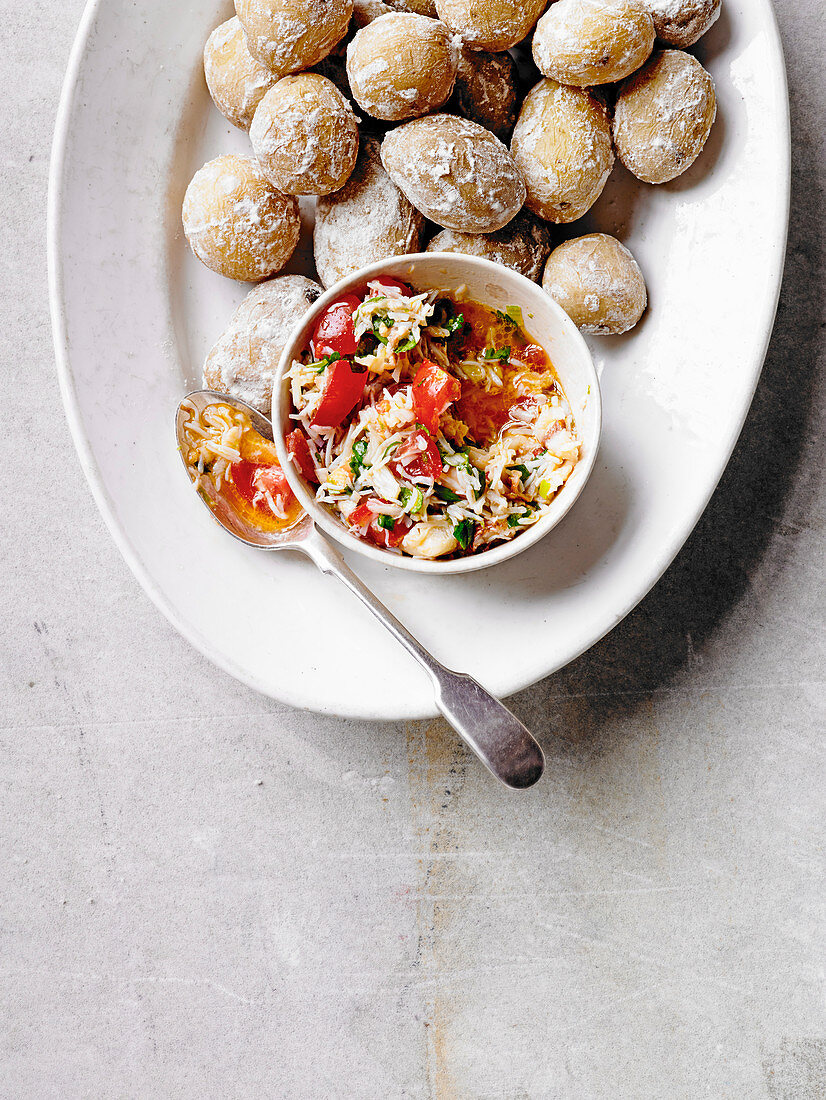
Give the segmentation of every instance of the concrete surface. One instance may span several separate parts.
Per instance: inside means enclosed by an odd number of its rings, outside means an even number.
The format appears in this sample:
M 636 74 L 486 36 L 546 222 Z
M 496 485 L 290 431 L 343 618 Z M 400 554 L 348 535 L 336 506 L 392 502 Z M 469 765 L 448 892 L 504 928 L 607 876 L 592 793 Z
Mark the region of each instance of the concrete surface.
M 520 799 L 503 793 L 439 725 L 361 725 L 297 714 L 251 693 L 209 666 L 172 631 L 139 589 L 104 529 L 74 457 L 55 382 L 46 298 L 44 212 L 49 143 L 61 77 L 83 0 L 0 1 L 3 29 L 1 324 L 4 404 L 10 426 L 0 541 L 4 574 L 1 611 L 0 1093 L 3 1097 L 586 1098 L 826 1098 L 826 895 L 824 891 L 824 502 L 824 170 L 824 11 L 820 0 L 778 2 L 792 85 L 795 195 L 785 289 L 767 367 L 736 455 L 695 535 L 659 587 L 619 629 L 569 669 L 516 699 L 516 709 L 541 735 L 549 760 L 547 783 Z

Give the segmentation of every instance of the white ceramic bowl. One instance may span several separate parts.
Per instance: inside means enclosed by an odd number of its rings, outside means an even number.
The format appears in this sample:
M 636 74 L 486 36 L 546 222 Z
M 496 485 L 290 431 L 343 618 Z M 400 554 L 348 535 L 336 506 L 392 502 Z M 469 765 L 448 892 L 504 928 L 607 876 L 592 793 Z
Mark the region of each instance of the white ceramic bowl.
M 323 295 L 304 316 L 284 350 L 274 382 L 272 418 L 275 429 L 275 441 L 284 470 L 297 497 L 319 526 L 344 546 L 386 565 L 415 572 L 444 574 L 476 571 L 512 558 L 548 534 L 571 508 L 587 481 L 595 462 L 601 429 L 601 400 L 597 376 L 588 347 L 568 315 L 536 284 L 517 273 L 485 259 L 450 253 L 425 253 L 379 261 L 342 280 Z M 425 560 L 388 552 L 357 537 L 328 507 L 316 501 L 313 488 L 298 473 L 286 453 L 284 437 L 294 426 L 287 370 L 307 345 L 316 321 L 330 303 L 343 294 L 380 275 L 391 275 L 411 283 L 417 291 L 436 289 L 451 294 L 464 285 L 468 298 L 504 311 L 509 304 L 521 307 L 528 334 L 548 352 L 571 407 L 581 440 L 581 456 L 573 472 L 551 504 L 550 511 L 535 524 L 506 542 L 471 556 L 450 560 Z

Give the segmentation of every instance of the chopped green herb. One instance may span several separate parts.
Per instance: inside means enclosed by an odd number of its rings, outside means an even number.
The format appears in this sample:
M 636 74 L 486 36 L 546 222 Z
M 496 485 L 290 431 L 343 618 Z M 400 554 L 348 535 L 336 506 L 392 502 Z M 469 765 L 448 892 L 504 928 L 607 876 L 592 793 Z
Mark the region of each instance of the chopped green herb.
M 507 520 L 507 525 L 510 529 L 520 525 L 521 521 L 530 519 L 532 514 L 533 506 L 528 506 L 524 512 L 510 515 Z
M 452 335 L 461 330 L 464 324 L 464 314 L 458 314 L 458 315 L 448 318 L 443 327 L 447 328 L 448 332 Z
M 526 483 L 530 476 L 530 472 L 525 464 L 517 464 L 506 468 L 510 471 L 514 471 L 518 472 L 522 481 Z
M 499 349 L 485 348 L 482 354 L 482 358 L 486 360 L 496 360 L 506 362 L 510 359 L 511 353 L 511 347 L 507 346 Z
M 395 525 L 395 521 L 391 516 L 384 514 L 378 515 L 378 526 L 384 530 L 393 531 Z
M 350 468 L 354 478 L 358 477 L 360 472 L 364 465 L 364 460 L 368 445 L 366 438 L 355 442 L 353 446 L 350 462 Z
M 453 530 L 453 534 L 461 549 L 467 549 L 472 541 L 475 529 L 475 523 L 468 519 L 464 519 L 454 526 Z
M 372 325 L 373 333 L 382 344 L 387 344 L 387 338 L 383 336 L 380 330 L 380 326 L 385 325 L 388 329 L 392 327 L 392 323 L 387 316 L 372 316 Z
M 438 485 L 434 485 L 434 495 L 439 499 L 447 503 L 453 503 L 462 499 L 460 496 L 448 488 L 437 484 Z
M 314 369 L 317 374 L 321 374 L 331 363 L 338 361 L 341 357 L 339 353 L 331 352 L 330 355 L 321 358 L 307 365 L 311 368 Z

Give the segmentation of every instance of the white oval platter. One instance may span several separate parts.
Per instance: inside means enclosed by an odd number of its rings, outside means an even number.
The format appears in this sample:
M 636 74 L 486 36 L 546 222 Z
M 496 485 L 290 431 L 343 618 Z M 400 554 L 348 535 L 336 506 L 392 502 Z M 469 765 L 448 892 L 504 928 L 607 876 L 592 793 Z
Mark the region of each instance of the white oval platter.
M 176 453 L 172 417 L 180 395 L 200 382 L 200 364 L 246 289 L 209 272 L 188 254 L 180 227 L 179 207 L 188 179 L 204 161 L 221 152 L 246 150 L 248 140 L 212 109 L 203 79 L 200 53 L 210 30 L 232 10 L 216 0 L 146 0 L 137 5 L 92 0 L 84 15 L 69 66 L 55 136 L 49 206 L 50 289 L 58 368 L 67 413 L 81 462 L 109 529 L 143 587 L 178 630 L 221 668 L 256 689 L 293 706 L 349 717 L 400 719 L 434 715 L 429 681 L 349 594 L 297 556 L 257 554 L 220 532 L 192 491 Z M 726 465 L 748 410 L 770 337 L 783 269 L 789 194 L 788 100 L 781 46 L 769 0 L 725 0 L 723 15 L 696 50 L 716 80 L 720 115 L 705 153 L 689 172 L 672 184 L 648 189 L 618 167 L 586 225 L 617 233 L 636 254 L 649 284 L 651 304 L 643 323 L 627 338 L 591 339 L 604 393 L 604 433 L 596 468 L 582 496 L 561 525 L 540 543 L 500 568 L 441 578 L 402 573 L 360 560 L 351 562 L 398 616 L 448 665 L 470 672 L 500 697 L 515 693 L 565 665 L 615 626 L 653 586 L 693 529 Z M 310 272 L 305 243 L 287 270 Z

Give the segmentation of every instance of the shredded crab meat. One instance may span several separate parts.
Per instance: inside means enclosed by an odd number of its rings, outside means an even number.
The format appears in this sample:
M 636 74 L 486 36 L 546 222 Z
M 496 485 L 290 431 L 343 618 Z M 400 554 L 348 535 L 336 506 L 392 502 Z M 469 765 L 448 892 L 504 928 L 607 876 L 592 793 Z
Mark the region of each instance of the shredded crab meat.
M 579 460 L 580 442 L 571 408 L 550 367 L 538 368 L 519 356 L 530 341 L 517 322 L 488 310 L 491 320 L 476 352 L 464 356 L 449 339 L 458 328 L 465 291 L 454 293 L 449 300 L 452 316 L 442 315 L 444 298 L 435 292 L 406 295 L 381 284 L 370 284 L 363 303 L 354 311 L 355 336 L 374 346 L 355 360 L 367 369 L 364 393 L 354 411 L 336 429 L 315 425 L 312 420 L 324 393 L 325 370 L 302 359 L 293 361 L 289 375 L 294 408 L 292 418 L 306 436 L 320 482 L 315 496 L 366 538 L 372 517 L 386 530 L 397 531 L 397 539 L 386 544 L 391 552 L 430 558 L 473 552 L 512 537 L 544 516 Z M 431 437 L 419 420 L 410 383 L 426 359 L 462 382 L 462 395 L 472 390 L 500 401 L 508 394 L 507 418 L 490 439 L 474 440 L 458 406 L 451 405 L 441 414 L 437 431 Z M 434 475 L 426 457 L 436 446 L 442 470 Z M 509 322 L 513 346 L 507 345 L 501 326 Z

